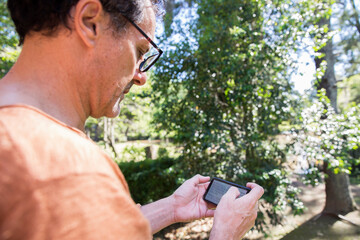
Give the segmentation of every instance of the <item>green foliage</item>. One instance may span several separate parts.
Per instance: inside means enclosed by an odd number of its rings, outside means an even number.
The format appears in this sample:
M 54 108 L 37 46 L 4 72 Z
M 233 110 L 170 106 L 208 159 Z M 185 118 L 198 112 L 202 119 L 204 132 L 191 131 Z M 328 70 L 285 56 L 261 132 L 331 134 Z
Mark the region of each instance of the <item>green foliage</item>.
M 121 161 L 132 161 L 137 162 L 146 159 L 146 155 L 144 147 L 137 147 L 133 145 L 127 145 L 121 152 L 118 158 L 120 162 Z
M 305 108 L 301 114 L 301 118 L 302 126 L 294 132 L 294 139 L 299 145 L 297 154 L 303 156 L 305 162 L 304 167 L 305 179 L 305 183 L 309 183 L 315 185 L 319 183 L 322 177 L 321 170 L 326 167 L 332 170 L 336 174 L 341 172 L 350 173 L 356 161 L 360 161 L 352 156 L 351 152 L 360 147 L 360 105 L 354 106 L 342 114 L 336 114 L 325 94 L 324 88 L 318 94 L 319 99 L 316 99 L 309 108 Z
M 257 223 L 259 228 L 264 231 L 268 227 L 265 221 L 265 214 L 270 218 L 270 222 L 272 225 L 276 225 L 284 219 L 282 214 L 286 209 L 289 205 L 292 208 L 295 215 L 303 213 L 305 208 L 302 202 L 298 198 L 298 194 L 300 191 L 297 187 L 293 186 L 290 178 L 290 174 L 284 169 L 272 169 L 271 167 L 267 169 L 266 168 L 255 170 L 251 175 L 247 174 L 238 176 L 242 178 L 246 178 L 246 181 L 254 181 L 261 185 L 265 189 L 266 193 L 263 197 L 263 200 L 260 207 L 261 211 L 258 215 Z
M 333 15 L 333 22 L 335 23 L 338 33 L 338 37 L 339 41 L 337 43 L 338 50 L 337 59 L 338 63 L 344 71 L 341 73 L 342 77 L 348 77 L 360 73 L 359 69 L 360 55 L 360 11 L 359 4 L 358 0 L 338 0 L 334 8 Z
M 301 204 L 297 204 L 296 192 L 285 179 L 287 175 L 282 171 L 287 150 L 279 147 L 274 139 L 279 132 L 279 124 L 292 118 L 292 111 L 297 104 L 291 95 L 293 86 L 289 83 L 291 70 L 295 63 L 291 59 L 291 54 L 295 52 L 302 38 L 311 34 L 318 36 L 316 44 L 321 45 L 323 35 L 318 33 L 327 29 L 308 28 L 309 24 L 329 15 L 329 9 L 326 4 L 312 1 L 294 1 L 280 0 L 276 1 L 254 0 L 237 1 L 229 0 L 197 0 L 197 16 L 190 24 L 193 28 L 192 34 L 181 32 L 183 28 L 179 27 L 178 35 L 184 36 L 184 40 L 170 45 L 155 72 L 153 87 L 155 93 L 154 102 L 159 111 L 154 115 L 158 128 L 174 133 L 174 140 L 183 147 L 182 158 L 182 167 L 189 177 L 196 173 L 217 176 L 236 181 L 245 176 L 249 180 L 255 180 L 267 187 L 269 183 L 264 180 L 263 172 L 276 177 L 279 184 L 275 190 L 266 190 L 264 198 L 272 206 L 267 214 L 275 218 L 274 224 L 278 223 L 280 211 L 286 203 L 291 206 L 297 214 L 302 210 Z M 280 171 L 280 175 L 269 174 L 274 170 Z
M 172 24 L 174 20 L 174 18 L 178 15 L 182 8 L 186 7 L 186 5 L 190 6 L 193 4 L 194 0 L 185 0 L 181 1 L 175 0 L 168 0 L 166 1 L 165 2 L 166 14 L 164 17 L 164 27 L 165 35 L 169 37 L 172 33 Z
M 1 50 L 0 51 L 0 78 L 2 78 L 10 69 L 15 62 L 20 53 L 20 48 L 13 48 L 7 47 Z
M 176 171 L 177 167 L 175 166 L 176 160 L 171 158 L 164 157 L 154 160 L 149 159 L 139 162 L 129 161 L 131 162 L 122 162 L 118 163 L 119 166 L 125 177 L 127 181 L 133 198 L 136 203 L 145 204 L 168 196 L 173 193 L 178 186 L 184 181 L 180 176 L 180 172 Z
M 5 48 L 6 46 L 10 47 L 15 48 L 18 43 L 18 40 L 16 34 L 14 25 L 10 17 L 6 4 L 7 0 L 0 0 L 0 43 L 1 49 Z
M 305 209 L 303 204 L 298 197 L 299 189 L 292 184 L 290 169 L 284 168 L 283 163 L 285 163 L 286 158 L 284 154 L 287 150 L 278 148 L 277 144 L 273 143 L 266 146 L 264 142 L 264 149 L 259 149 L 257 154 L 262 158 L 262 165 L 257 168 L 251 169 L 251 171 L 239 166 L 237 166 L 239 170 L 231 180 L 242 183 L 251 182 L 256 182 L 264 188 L 265 192 L 260 203 L 260 211 L 257 218 L 256 227 L 262 231 L 266 231 L 267 227 L 267 223 L 265 222 L 266 216 L 270 219 L 271 224 L 276 225 L 282 222 L 283 218 L 283 213 L 289 206 L 292 210 L 294 215 L 301 214 Z M 231 167 L 227 164 L 228 167 Z
M 2 78 L 9 70 L 16 60 L 20 52 L 20 49 L 16 47 L 18 43 L 17 35 L 16 35 L 14 26 L 12 21 L 9 15 L 6 5 L 6 0 L 0 0 L 0 78 Z
M 101 120 L 102 119 L 97 119 L 90 117 L 86 120 L 85 124 L 85 128 L 86 132 L 90 138 L 96 142 L 98 142 L 102 140 L 103 138 L 103 124 Z
M 161 146 L 158 150 L 158 157 L 160 158 L 169 157 L 169 153 L 167 149 L 162 147 Z
M 353 103 L 358 104 L 360 103 L 360 74 L 358 74 L 351 77 L 345 79 L 338 84 L 338 102 L 339 106 L 343 111 L 349 108 Z
M 151 92 L 152 94 L 151 81 L 152 78 L 150 74 L 147 84 L 141 87 L 134 85 L 131 90 L 126 96 L 122 103 L 121 108 L 121 112 L 118 118 L 118 130 L 121 135 L 126 137 L 126 139 L 141 139 L 156 138 L 160 135 L 153 128 L 150 124 L 154 110 L 154 106 L 151 102 Z

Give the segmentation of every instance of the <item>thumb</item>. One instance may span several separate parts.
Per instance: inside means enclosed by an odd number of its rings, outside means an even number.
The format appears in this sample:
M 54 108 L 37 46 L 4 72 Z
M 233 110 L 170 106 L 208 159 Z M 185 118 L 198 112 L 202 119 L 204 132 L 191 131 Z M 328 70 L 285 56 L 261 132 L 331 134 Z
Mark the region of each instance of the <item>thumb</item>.
M 209 182 L 210 178 L 211 177 L 205 176 L 203 176 L 199 174 L 198 174 L 194 176 L 190 179 L 190 180 L 195 183 L 198 184 Z
M 231 186 L 233 187 L 230 187 L 226 193 L 226 194 L 223 195 L 223 198 L 232 199 L 236 199 L 240 194 L 239 190 L 235 187 Z

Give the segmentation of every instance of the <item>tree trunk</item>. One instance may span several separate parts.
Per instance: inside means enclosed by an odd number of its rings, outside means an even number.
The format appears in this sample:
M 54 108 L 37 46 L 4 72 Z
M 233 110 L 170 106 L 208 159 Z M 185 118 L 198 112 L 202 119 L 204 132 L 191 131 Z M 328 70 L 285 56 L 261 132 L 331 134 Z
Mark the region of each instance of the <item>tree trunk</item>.
M 115 145 L 114 130 L 114 122 L 111 120 L 113 119 L 103 118 L 104 124 L 104 135 L 103 139 L 105 143 L 105 146 L 108 150 L 110 147 L 117 159 L 118 155 L 114 143 Z
M 324 75 L 321 80 L 317 85 L 317 90 L 323 89 L 323 87 L 326 91 L 326 95 L 329 99 L 331 102 L 331 104 L 334 109 L 336 113 L 338 113 L 337 102 L 337 87 L 334 68 L 335 62 L 335 58 L 333 52 L 333 48 L 332 39 L 330 39 L 327 43 L 325 47 L 322 48 L 319 52 L 326 55 L 322 58 L 315 58 L 316 69 L 317 68 L 318 69 L 323 61 L 326 61 L 327 65 Z M 323 19 L 319 22 L 319 26 L 323 26 L 327 25 L 330 29 L 330 18 L 328 19 Z
M 325 181 L 326 201 L 325 205 L 324 212 L 339 213 L 346 213 L 356 209 L 356 206 L 349 188 L 349 176 L 344 173 L 335 174 L 332 169 L 328 169 L 326 163 L 323 170 L 327 175 Z M 326 55 L 322 58 L 316 58 L 315 61 L 316 67 L 319 68 L 322 61 L 327 61 L 327 67 L 324 75 L 319 83 L 318 82 L 317 88 L 318 90 L 324 88 L 327 96 L 330 100 L 332 105 L 337 113 L 337 89 L 334 68 L 335 61 L 333 51 L 332 38 L 327 43 L 325 47 L 320 50 L 320 52 Z M 326 25 L 330 28 L 330 19 L 322 19 L 319 23 L 320 27 Z
M 325 207 L 323 211 L 325 212 L 334 213 L 345 214 L 357 209 L 356 208 L 356 205 L 352 196 L 351 192 L 349 188 L 350 183 L 349 182 L 349 177 L 346 173 L 341 173 L 335 174 L 331 169 L 327 169 L 326 164 L 324 171 L 327 175 L 325 179 L 326 203 Z

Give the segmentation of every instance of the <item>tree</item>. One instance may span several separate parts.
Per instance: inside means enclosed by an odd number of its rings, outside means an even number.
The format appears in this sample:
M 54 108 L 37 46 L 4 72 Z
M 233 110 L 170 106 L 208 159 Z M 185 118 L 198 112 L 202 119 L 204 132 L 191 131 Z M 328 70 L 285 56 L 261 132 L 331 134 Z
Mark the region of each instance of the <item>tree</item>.
M 173 30 L 171 26 L 173 22 L 175 17 L 178 15 L 182 8 L 183 8 L 187 5 L 186 4 L 190 6 L 193 4 L 194 0 L 185 0 L 179 1 L 173 0 L 169 0 L 165 2 L 165 6 L 166 14 L 164 18 L 164 26 L 165 34 L 168 38 L 172 34 Z
M 347 213 L 356 209 L 355 203 L 349 188 L 349 178 L 346 172 L 335 173 L 333 168 L 328 161 L 324 161 L 323 170 L 325 174 L 325 181 L 326 201 L 324 209 L 324 212 L 339 213 Z M 326 63 L 326 67 L 323 75 L 319 81 L 315 84 L 318 90 L 325 89 L 326 95 L 330 100 L 331 105 L 335 112 L 338 113 L 337 100 L 337 82 L 334 69 L 335 63 L 335 57 L 333 51 L 333 42 L 331 36 L 323 47 L 319 51 L 320 55 L 315 58 L 316 68 L 319 69 L 323 63 Z M 330 15 L 320 19 L 318 23 L 321 28 L 326 29 L 325 34 L 331 29 Z
M 302 145 L 300 153 L 307 162 L 308 166 L 305 170 L 306 182 L 315 185 L 321 181 L 322 176 L 321 171 L 325 172 L 326 196 L 326 204 L 323 213 L 334 215 L 346 213 L 355 210 L 355 203 L 349 191 L 349 182 L 348 175 L 356 159 L 351 155 L 351 151 L 360 148 L 360 105 L 352 107 L 343 113 L 336 113 L 332 107 L 330 101 L 325 94 L 325 88 L 319 91 L 318 97 L 306 108 L 301 113 L 302 119 L 300 128 L 295 136 L 296 140 Z
M 315 65 L 317 69 L 320 69 L 322 63 L 326 63 L 326 66 L 324 74 L 319 82 L 316 83 L 317 90 L 326 89 L 326 96 L 330 99 L 332 107 L 338 112 L 337 103 L 337 80 L 336 80 L 334 67 L 335 65 L 335 57 L 333 53 L 333 43 L 331 37 L 322 48 L 317 52 L 321 55 L 315 58 Z M 318 23 L 321 28 L 325 29 L 324 34 L 328 33 L 329 29 L 331 29 L 330 22 L 330 17 L 328 16 L 321 19 Z
M 339 93 L 338 91 L 339 97 L 339 106 L 342 111 L 346 110 L 352 103 L 359 104 L 360 102 L 360 74 L 357 74 L 343 80 L 343 81 L 339 82 Z
M 344 70 L 339 74 L 343 78 L 347 77 L 347 78 L 360 73 L 359 69 L 360 59 L 360 17 L 359 0 L 338 0 L 334 6 L 334 10 L 332 15 L 334 24 L 336 28 L 340 40 L 336 44 L 336 49 L 337 56 L 336 61 L 340 68 Z
M 183 32 L 186 26 L 182 23 L 173 29 L 176 36 L 183 36 L 185 40 L 170 44 L 163 59 L 156 69 L 153 87 L 155 94 L 154 101 L 160 111 L 154 116 L 159 128 L 175 133 L 174 140 L 183 147 L 182 158 L 182 166 L 188 174 L 199 173 L 219 176 L 235 181 L 257 181 L 266 189 L 264 206 L 272 206 L 266 212 L 275 224 L 281 220 L 280 212 L 288 203 L 298 214 L 303 207 L 296 197 L 297 190 L 291 187 L 284 167 L 286 150 L 279 147 L 274 138 L 279 132 L 279 124 L 291 117 L 291 109 L 295 104 L 291 97 L 292 87 L 289 78 L 293 64 L 290 56 L 303 36 L 307 34 L 304 24 L 312 19 L 315 6 L 311 0 L 297 3 L 291 1 L 227 0 L 195 0 L 197 15 L 187 26 L 192 26 L 192 34 Z M 264 221 L 261 216 L 258 221 Z
M 0 22 L 0 78 L 2 78 L 9 70 L 16 60 L 20 52 L 20 49 L 16 47 L 18 43 L 17 36 L 15 32 L 15 28 L 9 15 L 6 5 L 6 0 L 0 0 L 0 17 L 1 15 Z

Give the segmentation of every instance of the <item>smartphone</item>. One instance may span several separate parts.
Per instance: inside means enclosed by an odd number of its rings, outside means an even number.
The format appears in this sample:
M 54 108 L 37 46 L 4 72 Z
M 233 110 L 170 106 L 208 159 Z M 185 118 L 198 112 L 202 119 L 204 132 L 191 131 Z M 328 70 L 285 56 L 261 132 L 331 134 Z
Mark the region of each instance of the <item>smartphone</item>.
M 215 205 L 218 205 L 222 196 L 226 193 L 231 186 L 237 187 L 238 188 L 240 193 L 239 197 L 241 197 L 247 194 L 251 189 L 247 187 L 243 186 L 215 177 L 213 177 L 203 197 L 204 200 Z

